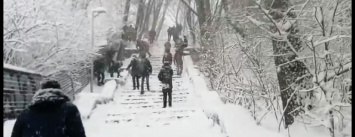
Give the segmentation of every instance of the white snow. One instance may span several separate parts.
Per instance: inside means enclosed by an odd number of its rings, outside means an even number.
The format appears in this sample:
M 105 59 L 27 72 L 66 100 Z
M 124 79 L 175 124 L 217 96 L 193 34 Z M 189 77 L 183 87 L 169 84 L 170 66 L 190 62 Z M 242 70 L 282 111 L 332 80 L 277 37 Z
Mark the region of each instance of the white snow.
M 14 125 L 16 121 L 17 120 L 8 120 L 6 121 L 5 121 L 3 125 L 4 126 L 3 130 L 4 128 L 3 132 L 4 130 L 3 134 L 3 137 L 11 137 L 12 130 Z
M 222 129 L 221 130 L 226 132 L 229 137 L 283 137 L 281 134 L 274 132 L 269 131 L 262 127 L 256 125 L 256 123 L 253 119 L 250 114 L 247 110 L 240 106 L 229 104 L 224 104 L 221 100 L 217 92 L 208 90 L 206 83 L 202 75 L 200 75 L 197 69 L 193 65 L 191 57 L 184 57 L 184 64 L 187 68 L 189 76 L 192 82 L 195 87 L 195 92 L 198 96 L 201 103 L 201 106 L 208 115 L 213 115 L 213 114 L 217 115 Z
M 112 100 L 113 99 L 114 93 L 116 89 L 118 84 L 117 84 L 115 80 L 111 80 L 107 82 L 106 82 L 101 92 L 100 99 L 100 101 L 107 102 L 108 100 Z
M 106 12 L 106 9 L 103 7 L 98 7 L 92 10 L 94 12 Z
M 192 85 L 186 72 L 185 71 L 181 77 L 173 75 L 175 78 L 173 82 L 174 87 L 173 92 L 173 108 L 162 108 L 162 99 L 161 84 L 156 77 L 161 67 L 161 59 L 160 55 L 164 50 L 158 45 L 154 45 L 151 49 L 153 55 L 150 59 L 153 67 L 153 72 L 150 78 L 150 87 L 151 91 L 145 91 L 144 95 L 140 95 L 139 90 L 131 90 L 132 86 L 131 79 L 127 80 L 126 85 L 114 93 L 114 101 L 104 104 L 99 104 L 92 114 L 89 120 L 85 120 L 84 123 L 86 131 L 88 137 L 93 137 L 102 136 L 109 137 L 113 136 L 136 137 L 140 137 L 144 136 L 149 137 L 197 137 L 224 137 L 217 125 L 213 125 L 212 120 L 208 118 L 198 104 L 195 94 L 193 94 Z M 161 45 L 163 42 L 159 42 Z
M 92 110 L 96 107 L 97 103 L 97 99 L 100 94 L 98 93 L 88 93 L 82 92 L 77 95 L 76 96 L 76 101 L 75 99 L 74 103 L 78 108 L 81 115 L 82 119 L 86 119 L 90 117 Z

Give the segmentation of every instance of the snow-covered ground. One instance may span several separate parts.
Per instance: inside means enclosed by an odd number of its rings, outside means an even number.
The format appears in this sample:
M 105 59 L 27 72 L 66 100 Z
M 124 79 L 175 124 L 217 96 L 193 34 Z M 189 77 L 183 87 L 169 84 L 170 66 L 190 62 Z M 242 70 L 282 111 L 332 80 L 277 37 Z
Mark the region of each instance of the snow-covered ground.
M 173 76 L 173 108 L 162 108 L 162 98 L 161 85 L 158 80 L 157 75 L 162 65 L 161 60 L 163 52 L 163 47 L 164 39 L 152 45 L 151 52 L 153 56 L 149 58 L 153 67 L 153 72 L 150 78 L 150 91 L 145 91 L 145 95 L 140 95 L 140 90 L 132 90 L 132 82 L 129 75 L 124 86 L 115 89 L 113 95 L 113 100 L 105 104 L 96 104 L 95 108 L 85 113 L 80 107 L 81 114 L 90 113 L 90 118 L 83 121 L 87 137 L 115 137 L 119 136 L 130 137 L 225 137 L 287 137 L 287 132 L 278 133 L 276 129 L 269 125 L 263 124 L 258 126 L 251 116 L 249 111 L 242 107 L 232 104 L 225 104 L 221 101 L 217 92 L 208 90 L 207 85 L 203 77 L 193 64 L 190 56 L 184 56 L 184 68 L 182 76 Z M 301 132 L 298 134 L 293 134 L 292 137 L 319 137 L 328 136 L 323 129 L 324 134 L 317 132 L 308 132 L 304 130 L 298 129 L 299 125 L 295 125 L 296 128 L 291 128 L 291 132 Z M 106 93 L 113 94 L 100 87 L 95 87 L 95 93 L 89 93 L 88 89 L 84 89 L 83 94 L 91 95 L 96 98 L 100 96 L 99 94 Z M 4 136 L 9 137 L 15 120 L 11 120 L 4 123 Z M 106 87 L 106 89 L 113 90 L 112 87 Z M 173 65 L 174 73 L 176 75 L 175 67 Z M 89 105 L 89 102 L 83 102 Z M 110 81 L 107 84 L 114 82 Z
M 151 91 L 146 91 L 144 95 L 140 95 L 140 90 L 132 90 L 133 86 L 130 78 L 127 79 L 127 83 L 120 92 L 116 92 L 114 96 L 114 101 L 107 104 L 98 105 L 96 109 L 93 111 L 89 120 L 83 120 L 88 137 L 92 137 L 103 136 L 108 137 L 112 136 L 139 137 L 163 137 L 167 136 L 174 137 L 194 137 L 198 136 L 209 137 L 224 137 L 224 135 L 220 133 L 220 130 L 217 126 L 213 127 L 213 121 L 207 117 L 201 108 L 193 93 L 193 87 L 186 72 L 185 71 L 181 77 L 174 75 L 173 86 L 173 108 L 162 108 L 162 97 L 161 86 L 159 81 L 157 75 L 162 65 L 161 61 L 163 52 L 163 45 L 164 41 L 159 41 L 158 44 L 154 44 L 151 48 L 151 52 L 153 56 L 149 58 L 153 67 L 153 72 L 150 78 L 150 87 Z

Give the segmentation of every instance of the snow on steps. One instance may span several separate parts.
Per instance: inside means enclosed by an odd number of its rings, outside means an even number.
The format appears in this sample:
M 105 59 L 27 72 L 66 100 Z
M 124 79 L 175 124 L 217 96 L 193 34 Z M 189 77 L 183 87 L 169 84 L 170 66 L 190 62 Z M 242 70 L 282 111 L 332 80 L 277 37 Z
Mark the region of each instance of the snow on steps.
M 125 81 L 129 75 L 127 71 L 123 71 L 121 74 L 122 77 L 120 78 L 107 81 L 101 91 L 102 92 L 96 93 L 94 93 L 82 92 L 76 95 L 76 99 L 74 102 L 74 103 L 78 108 L 80 112 L 82 119 L 89 119 L 92 112 L 96 107 L 99 104 L 105 104 L 113 100 L 114 94 L 115 91 L 125 84 L 124 80 Z
M 217 92 L 209 90 L 203 77 L 200 73 L 194 66 L 192 60 L 190 56 L 184 56 L 184 64 L 187 68 L 187 72 L 189 76 L 190 80 L 193 84 L 195 89 L 194 90 L 197 97 L 199 97 L 204 111 L 208 118 L 213 119 L 214 123 L 215 124 L 219 125 L 221 132 L 225 134 L 230 137 L 282 137 L 282 135 L 278 133 L 269 131 L 263 128 L 264 127 L 257 126 L 247 110 L 239 106 L 234 105 L 230 104 L 224 104 L 221 100 Z

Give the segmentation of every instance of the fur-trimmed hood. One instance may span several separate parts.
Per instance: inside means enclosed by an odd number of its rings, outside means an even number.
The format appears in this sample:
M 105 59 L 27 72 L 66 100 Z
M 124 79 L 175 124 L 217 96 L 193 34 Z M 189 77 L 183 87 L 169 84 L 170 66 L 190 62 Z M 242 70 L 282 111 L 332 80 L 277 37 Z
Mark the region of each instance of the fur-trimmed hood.
M 69 97 L 63 93 L 61 89 L 55 89 L 49 88 L 51 89 L 41 89 L 35 93 L 29 106 L 29 109 L 33 110 L 42 111 L 49 111 L 54 110 L 60 108 L 61 105 L 62 107 L 62 104 L 70 101 Z

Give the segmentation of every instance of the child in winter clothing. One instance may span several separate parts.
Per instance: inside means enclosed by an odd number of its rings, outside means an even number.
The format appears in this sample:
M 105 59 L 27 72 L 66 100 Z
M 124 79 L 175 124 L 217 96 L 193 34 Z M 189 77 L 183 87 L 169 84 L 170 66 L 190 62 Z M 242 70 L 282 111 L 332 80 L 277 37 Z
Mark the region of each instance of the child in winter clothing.
M 163 66 L 158 75 L 158 79 L 162 82 L 163 86 L 162 88 L 163 94 L 163 108 L 166 108 L 167 100 L 167 95 L 169 99 L 169 107 L 173 106 L 172 105 L 172 87 L 173 89 L 172 81 L 173 71 L 170 66 L 170 62 L 166 61 L 165 61 Z

